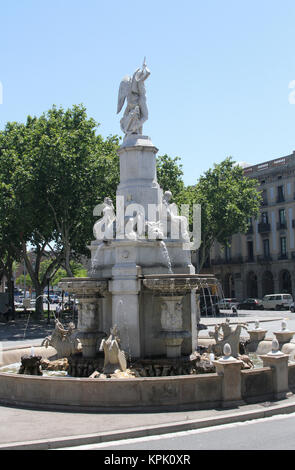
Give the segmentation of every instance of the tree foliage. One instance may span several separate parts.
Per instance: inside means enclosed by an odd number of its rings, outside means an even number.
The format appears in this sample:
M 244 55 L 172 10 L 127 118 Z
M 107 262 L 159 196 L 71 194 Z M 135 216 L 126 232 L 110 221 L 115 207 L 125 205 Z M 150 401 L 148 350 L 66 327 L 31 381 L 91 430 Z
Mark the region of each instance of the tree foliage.
M 215 240 L 222 245 L 229 245 L 231 236 L 237 233 L 245 233 L 247 229 L 249 217 L 255 217 L 258 215 L 261 202 L 261 198 L 260 193 L 257 189 L 257 180 L 248 178 L 244 176 L 243 169 L 239 166 L 229 157 L 219 164 L 215 164 L 213 168 L 208 170 L 204 175 L 200 177 L 196 185 L 187 189 L 186 195 L 191 204 L 196 203 L 201 205 L 201 222 L 202 242 L 199 255 L 200 264 L 199 268 L 201 270 L 210 250 Z
M 41 294 L 49 279 L 53 276 L 60 266 L 64 265 L 68 276 L 72 274 L 70 261 L 87 252 L 87 245 L 93 237 L 92 230 L 94 221 L 93 212 L 94 207 L 103 200 L 106 195 L 114 196 L 119 179 L 119 168 L 117 152 L 118 138 L 112 136 L 105 139 L 96 134 L 98 124 L 92 119 L 87 117 L 85 107 L 76 105 L 67 110 L 53 106 L 49 111 L 38 118 L 29 116 L 25 124 L 15 123 L 8 123 L 0 135 L 0 146 L 3 150 L 0 155 L 0 191 L 8 196 L 0 201 L 0 215 L 2 222 L 7 227 L 6 248 L 13 246 L 15 255 L 18 248 L 25 261 L 37 295 Z M 40 276 L 40 264 L 45 255 L 50 261 L 44 274 Z M 28 246 L 35 256 L 33 262 L 28 253 Z M 37 308 L 42 310 L 41 303 Z

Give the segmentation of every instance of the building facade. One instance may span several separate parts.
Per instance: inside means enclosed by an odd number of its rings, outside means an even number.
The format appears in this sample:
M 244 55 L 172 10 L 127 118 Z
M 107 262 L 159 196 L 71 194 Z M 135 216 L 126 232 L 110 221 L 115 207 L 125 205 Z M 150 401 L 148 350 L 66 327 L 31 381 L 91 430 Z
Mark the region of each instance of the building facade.
M 244 168 L 245 176 L 259 180 L 259 188 L 262 193 L 263 201 L 260 210 L 260 214 L 257 220 L 249 219 L 249 228 L 247 234 L 237 234 L 233 236 L 229 247 L 221 247 L 216 243 L 213 247 L 210 254 L 210 263 L 214 273 L 220 279 L 225 297 L 235 297 L 240 300 L 249 297 L 255 297 L 262 298 L 265 294 L 278 293 L 291 293 L 295 300 L 295 151 L 290 155 Z

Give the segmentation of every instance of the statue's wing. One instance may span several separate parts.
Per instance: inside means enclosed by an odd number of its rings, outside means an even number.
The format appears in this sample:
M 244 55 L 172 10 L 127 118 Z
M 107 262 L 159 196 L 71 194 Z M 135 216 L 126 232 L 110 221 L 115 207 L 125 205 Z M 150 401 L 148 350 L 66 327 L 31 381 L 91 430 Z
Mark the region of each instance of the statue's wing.
M 130 89 L 131 83 L 131 79 L 130 77 L 126 75 L 122 80 L 120 84 L 118 96 L 117 113 L 117 114 L 120 113 L 121 110 L 124 104 L 126 98 Z

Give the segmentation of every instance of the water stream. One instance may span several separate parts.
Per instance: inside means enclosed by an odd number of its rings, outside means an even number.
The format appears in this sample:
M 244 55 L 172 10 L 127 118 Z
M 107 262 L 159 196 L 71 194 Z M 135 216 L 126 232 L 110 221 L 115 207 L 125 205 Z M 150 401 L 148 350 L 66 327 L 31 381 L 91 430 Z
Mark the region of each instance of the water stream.
M 160 244 L 161 250 L 167 265 L 168 271 L 169 274 L 173 274 L 172 266 L 171 261 L 167 247 L 164 241 L 162 240 L 161 239 Z
M 92 260 L 91 261 L 91 274 L 94 274 L 98 266 L 99 266 L 98 259 L 100 252 L 101 248 L 104 246 L 104 242 L 101 242 L 97 247 L 95 253 L 95 254 Z

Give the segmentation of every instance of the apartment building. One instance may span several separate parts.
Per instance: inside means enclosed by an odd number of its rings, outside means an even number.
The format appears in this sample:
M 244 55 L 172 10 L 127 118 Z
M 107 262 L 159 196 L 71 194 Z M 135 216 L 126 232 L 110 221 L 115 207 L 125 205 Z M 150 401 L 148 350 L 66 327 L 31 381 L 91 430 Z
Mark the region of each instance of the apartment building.
M 260 210 L 260 214 L 257 220 L 249 219 L 249 228 L 247 234 L 237 234 L 233 236 L 229 247 L 221 247 L 216 243 L 210 252 L 210 263 L 214 273 L 221 281 L 225 297 L 234 297 L 241 299 L 248 297 L 256 297 L 261 298 L 268 293 L 291 293 L 295 299 L 295 151 L 290 155 L 275 159 L 267 162 L 243 168 L 245 176 L 259 180 L 259 188 L 262 192 L 263 201 Z

